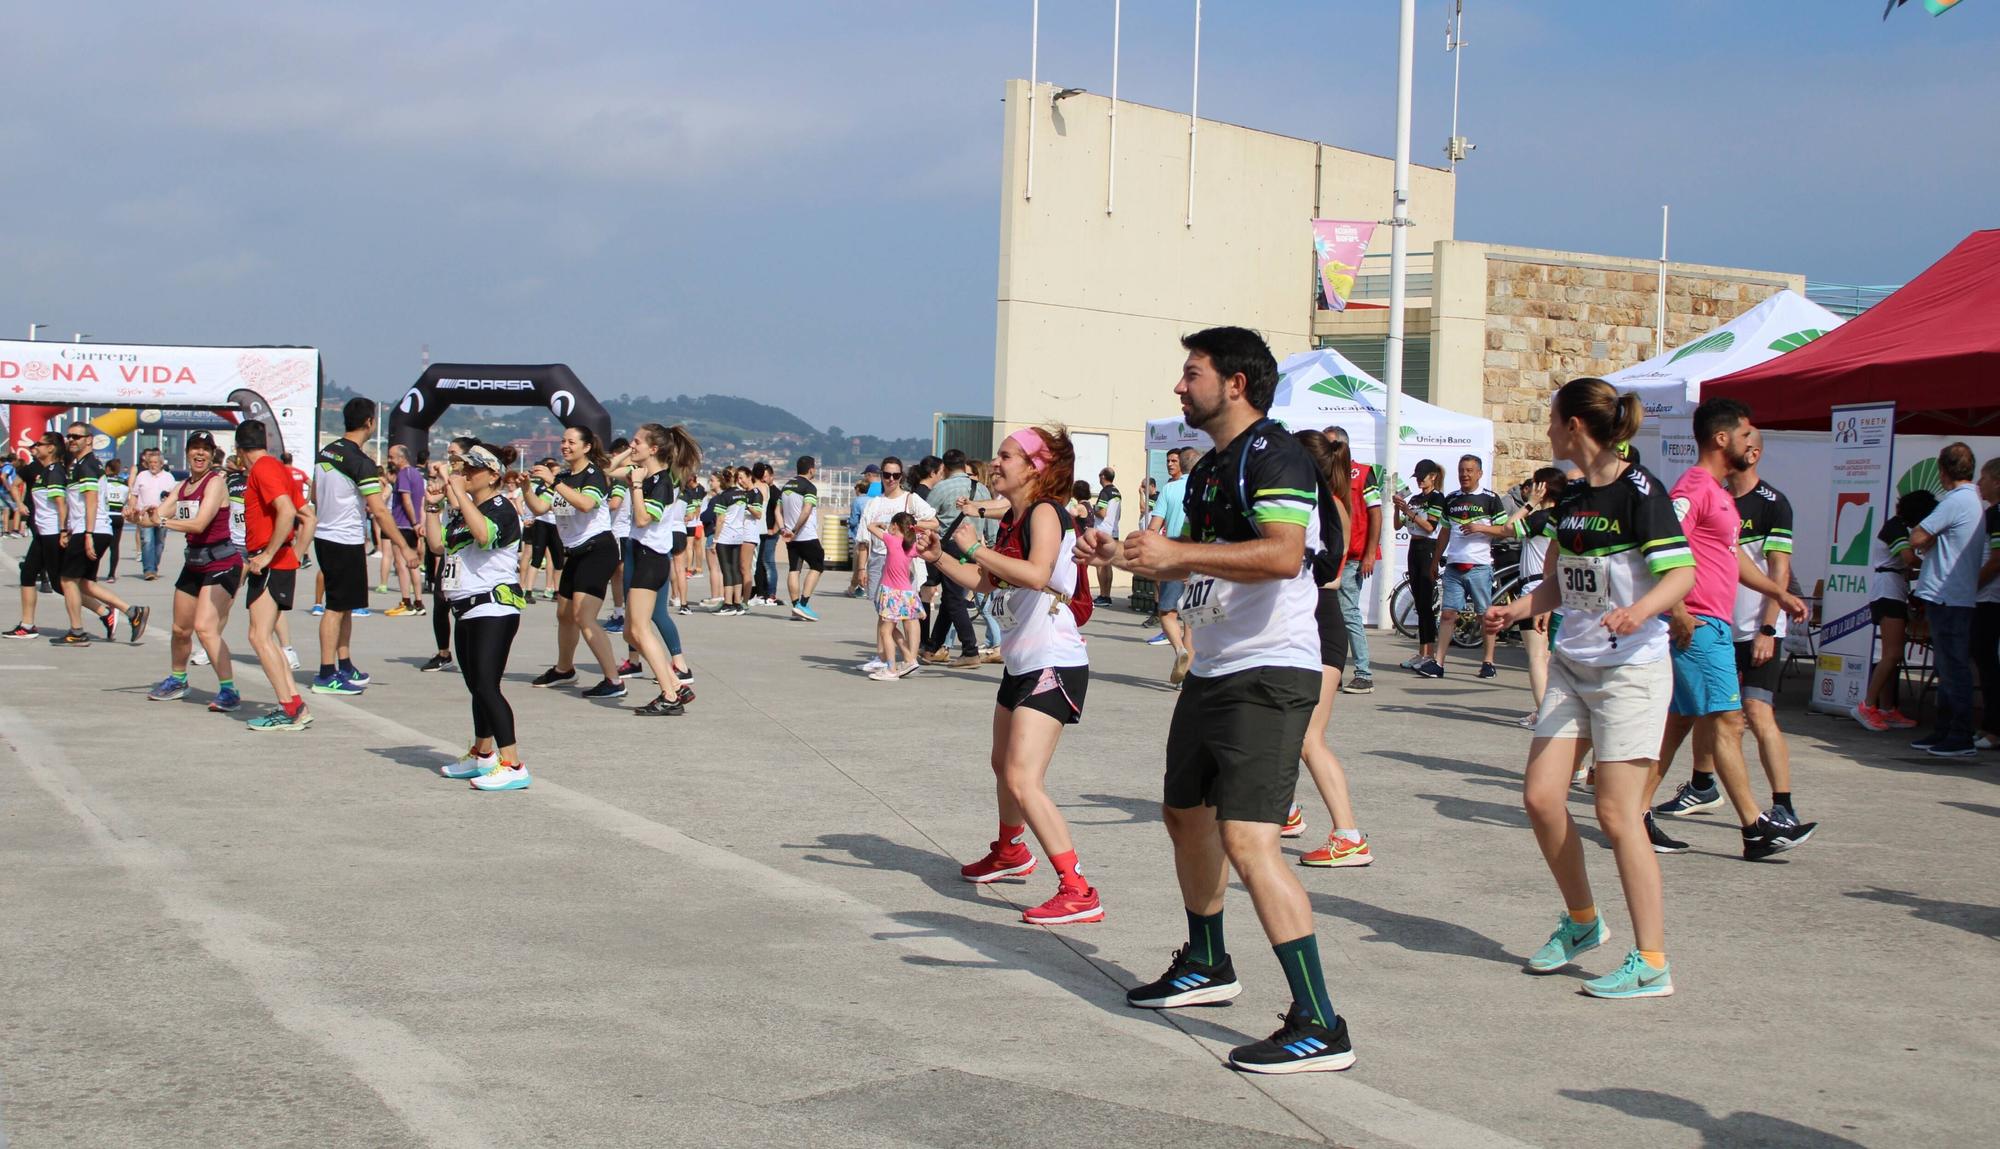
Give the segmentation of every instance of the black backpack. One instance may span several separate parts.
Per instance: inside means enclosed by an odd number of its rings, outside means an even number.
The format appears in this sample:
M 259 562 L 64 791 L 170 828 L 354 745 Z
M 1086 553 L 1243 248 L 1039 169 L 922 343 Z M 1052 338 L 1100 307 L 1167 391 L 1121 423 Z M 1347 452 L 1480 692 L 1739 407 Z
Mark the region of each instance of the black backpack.
M 1316 465 L 1314 471 L 1320 534 L 1319 547 L 1315 551 L 1308 542 L 1308 556 L 1312 566 L 1312 576 L 1316 585 L 1323 585 L 1338 578 L 1344 565 L 1346 544 L 1338 515 L 1336 497 Z M 1246 449 L 1240 456 L 1235 487 L 1238 508 L 1246 521 L 1256 530 L 1255 520 L 1251 515 L 1247 486 L 1247 462 L 1250 451 Z M 1281 423 L 1266 418 L 1250 429 L 1255 432 L 1290 434 Z

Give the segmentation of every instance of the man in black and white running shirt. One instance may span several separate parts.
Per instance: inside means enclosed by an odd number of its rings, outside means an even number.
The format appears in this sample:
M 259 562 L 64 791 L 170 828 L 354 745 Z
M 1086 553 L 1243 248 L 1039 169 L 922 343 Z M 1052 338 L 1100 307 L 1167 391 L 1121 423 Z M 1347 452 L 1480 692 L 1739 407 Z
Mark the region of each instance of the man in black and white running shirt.
M 110 591 L 98 579 L 99 566 L 112 541 L 108 504 L 98 488 L 105 468 L 92 449 L 95 432 L 88 424 L 73 423 L 64 434 L 69 455 L 66 480 L 61 589 L 70 620 L 69 633 L 50 640 L 58 646 L 88 646 L 89 640 L 81 627 L 86 604 L 104 628 L 106 640 L 114 637 L 116 623 L 121 613 L 130 621 L 132 641 L 136 642 L 145 628 L 150 608 L 130 606 Z
M 1308 548 L 1319 544 L 1316 514 L 1319 471 L 1302 446 L 1280 425 L 1265 418 L 1278 382 L 1276 362 L 1261 336 L 1247 329 L 1224 326 L 1183 337 L 1187 356 L 1177 390 L 1187 423 L 1206 432 L 1218 446 L 1196 464 L 1187 482 L 1182 538 L 1139 530 L 1120 543 L 1091 531 L 1086 559 L 1100 564 L 1113 558 L 1131 572 L 1157 581 L 1186 580 L 1178 612 L 1189 629 L 1194 658 L 1168 732 L 1164 811 L 1183 895 L 1190 936 L 1161 979 L 1127 993 L 1134 1008 L 1162 1008 L 1226 1001 L 1242 992 L 1223 942 L 1222 914 L 1229 867 L 1242 879 L 1291 987 L 1292 1003 L 1279 1030 L 1266 1040 L 1235 1048 L 1229 1061 L 1238 1069 L 1266 1074 L 1345 1069 L 1354 1059 L 1345 1024 L 1330 1004 L 1315 938 L 1310 902 L 1279 849 L 1279 833 L 1291 806 L 1305 733 L 1318 697 L 1321 678 L 1316 585 Z
M 41 637 L 36 621 L 37 590 L 53 590 L 59 577 L 62 558 L 61 536 L 66 516 L 66 471 L 61 461 L 61 437 L 47 432 L 33 444 L 31 460 L 16 472 L 23 485 L 23 502 L 29 533 L 26 553 L 19 564 L 21 619 L 16 627 L 0 635 L 13 640 Z
M 795 474 L 778 488 L 778 521 L 780 534 L 785 543 L 788 563 L 787 589 L 793 617 L 806 621 L 818 621 L 818 616 L 811 606 L 810 600 L 824 569 L 824 554 L 820 536 L 818 490 L 814 480 L 817 471 L 816 460 L 810 455 L 798 457 Z
M 320 664 L 310 689 L 317 694 L 359 695 L 371 679 L 356 667 L 351 658 L 352 612 L 368 607 L 366 519 L 374 519 L 382 545 L 396 550 L 399 564 L 416 562 L 415 552 L 396 527 L 387 504 L 380 469 L 361 447 L 375 432 L 378 405 L 372 399 L 353 397 L 343 407 L 344 434 L 320 449 L 316 458 L 312 498 L 318 515 L 314 552 L 321 566 L 325 589 L 325 610 L 319 624 Z

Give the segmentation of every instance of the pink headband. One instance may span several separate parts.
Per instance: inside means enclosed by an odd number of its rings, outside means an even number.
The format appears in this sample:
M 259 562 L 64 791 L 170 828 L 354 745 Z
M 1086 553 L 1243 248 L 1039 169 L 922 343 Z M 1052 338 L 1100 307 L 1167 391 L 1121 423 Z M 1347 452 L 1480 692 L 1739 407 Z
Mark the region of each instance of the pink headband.
M 1007 437 L 1017 445 L 1037 472 L 1045 470 L 1049 464 L 1049 453 L 1045 440 L 1036 429 L 1031 427 L 1017 430 Z

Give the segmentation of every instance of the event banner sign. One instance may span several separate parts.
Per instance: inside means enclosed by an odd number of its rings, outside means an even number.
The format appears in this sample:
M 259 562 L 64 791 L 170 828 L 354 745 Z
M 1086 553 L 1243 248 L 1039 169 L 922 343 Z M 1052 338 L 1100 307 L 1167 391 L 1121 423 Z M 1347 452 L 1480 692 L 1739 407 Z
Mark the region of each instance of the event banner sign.
M 1344 311 L 1376 225 L 1372 222 L 1325 220 L 1312 220 L 1315 259 L 1326 304 L 1331 310 Z
M 163 407 L 229 408 L 275 422 L 285 448 L 304 459 L 317 451 L 317 422 L 321 367 L 318 350 L 307 348 L 263 347 L 195 347 L 0 340 L 0 399 L 92 407 L 142 408 Z
M 1832 412 L 1830 476 L 1832 505 L 1829 565 L 1823 592 L 1812 707 L 1843 715 L 1863 699 L 1874 653 L 1875 631 L 1869 608 L 1870 543 L 1893 510 L 1894 403 L 1836 406 Z

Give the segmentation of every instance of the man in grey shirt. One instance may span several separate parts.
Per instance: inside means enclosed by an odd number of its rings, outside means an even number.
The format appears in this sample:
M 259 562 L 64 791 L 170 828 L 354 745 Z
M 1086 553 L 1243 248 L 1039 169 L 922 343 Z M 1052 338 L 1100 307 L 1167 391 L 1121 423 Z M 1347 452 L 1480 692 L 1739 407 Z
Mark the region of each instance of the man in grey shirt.
M 1965 442 L 1955 442 L 1942 449 L 1938 458 L 1939 473 L 1946 490 L 1932 514 L 1911 530 L 1911 544 L 1924 558 L 1911 598 L 1923 601 L 1930 624 L 1939 695 L 1939 719 L 1935 732 L 1910 744 L 1938 757 L 1969 758 L 1978 755 L 1974 742 L 1972 631 L 1980 568 L 1986 556 L 1982 506 L 1973 483 L 1975 457 Z
M 921 656 L 925 662 L 939 663 L 948 661 L 943 649 L 950 631 L 956 631 L 961 649 L 959 657 L 948 662 L 955 667 L 973 667 L 980 664 L 980 650 L 976 633 L 971 620 L 966 591 L 949 578 L 940 580 L 940 595 L 937 609 L 933 609 Z M 960 498 L 977 500 L 986 496 L 969 475 L 965 452 L 953 447 L 943 454 L 941 477 L 937 477 L 924 497 L 934 512 L 942 531 L 958 517 L 957 502 Z

